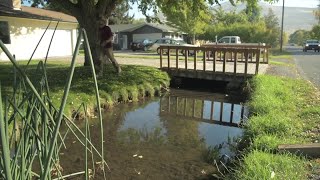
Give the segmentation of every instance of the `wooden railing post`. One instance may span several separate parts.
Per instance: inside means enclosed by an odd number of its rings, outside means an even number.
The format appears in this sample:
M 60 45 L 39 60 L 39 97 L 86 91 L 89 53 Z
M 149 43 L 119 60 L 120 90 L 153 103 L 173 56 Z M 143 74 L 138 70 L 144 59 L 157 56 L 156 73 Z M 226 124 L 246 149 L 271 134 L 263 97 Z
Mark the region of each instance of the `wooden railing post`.
M 185 53 L 185 68 L 187 71 L 188 67 L 188 50 L 186 50 Z
M 202 100 L 201 105 L 201 119 L 205 118 L 204 117 L 204 100 Z
M 267 64 L 269 64 L 269 50 L 270 49 L 266 48 L 266 54 Z
M 231 107 L 230 119 L 230 123 L 234 122 L 233 121 L 234 108 L 234 104 L 232 102 Z
M 234 76 L 236 76 L 237 70 L 237 63 L 238 59 L 237 54 L 237 49 L 234 54 Z
M 223 73 L 227 72 L 226 71 L 226 50 L 223 50 Z
M 160 68 L 162 68 L 163 64 L 162 65 L 163 62 L 162 53 L 162 49 L 163 48 L 159 47 L 160 57 Z
M 206 49 L 204 49 L 203 52 L 203 71 L 206 71 Z
M 198 51 L 194 50 L 194 71 L 196 71 L 197 65 L 196 66 L 197 62 L 197 52 Z
M 184 114 L 186 117 L 187 113 L 187 98 L 184 98 Z
M 220 122 L 224 121 L 223 120 L 223 110 L 224 112 L 223 104 L 225 103 L 221 102 L 220 109 Z
M 217 52 L 218 51 L 214 50 L 212 51 L 213 55 L 213 71 L 215 74 L 216 70 L 216 62 L 217 54 L 216 56 Z
M 260 61 L 260 52 L 259 54 L 260 50 L 258 48 L 257 50 L 256 61 L 256 65 L 255 74 L 258 74 Z
M 210 120 L 214 120 L 214 101 L 211 101 L 211 107 L 210 116 Z
M 245 56 L 244 54 L 245 58 L 245 66 L 244 73 L 245 79 L 247 77 L 248 65 L 249 53 L 247 48 L 245 51 Z
M 244 52 L 242 52 L 241 55 L 241 62 L 245 61 L 244 60 Z
M 168 64 L 168 70 L 170 70 L 170 47 L 168 45 L 167 49 L 168 48 L 167 54 Z
M 177 47 L 176 52 L 176 70 L 178 70 L 179 66 L 178 67 L 179 57 L 179 49 Z

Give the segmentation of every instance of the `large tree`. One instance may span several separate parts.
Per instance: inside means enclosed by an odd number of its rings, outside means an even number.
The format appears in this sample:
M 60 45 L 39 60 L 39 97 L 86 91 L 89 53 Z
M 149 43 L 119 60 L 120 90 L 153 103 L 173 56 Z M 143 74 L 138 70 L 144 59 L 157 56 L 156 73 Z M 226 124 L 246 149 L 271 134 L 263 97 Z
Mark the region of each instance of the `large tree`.
M 30 1 L 34 2 L 34 5 L 41 4 L 40 2 L 44 2 L 46 4 L 50 4 L 58 6 L 66 12 L 74 16 L 78 20 L 80 27 L 85 29 L 87 33 L 93 57 L 95 64 L 99 66 L 102 64 L 103 58 L 99 55 L 102 53 L 101 49 L 99 33 L 99 22 L 103 17 L 108 18 L 113 14 L 117 6 L 121 5 L 124 1 L 132 3 L 137 3 L 140 11 L 148 18 L 147 11 L 152 10 L 156 13 L 160 10 L 163 12 L 167 12 L 166 9 L 174 9 L 179 10 L 181 4 L 185 3 L 189 5 L 188 7 L 197 15 L 200 10 L 204 9 L 203 2 L 211 4 L 219 3 L 220 0 L 206 0 L 202 1 L 196 0 L 23 0 L 26 1 Z M 259 0 L 240 0 L 242 1 L 246 1 L 249 3 L 255 3 Z M 272 2 L 278 0 L 263 0 L 265 1 Z M 228 0 L 233 3 L 234 3 L 234 0 Z
M 280 36 L 281 28 L 280 30 L 279 20 L 271 8 L 268 10 L 268 14 L 264 16 L 265 25 L 266 27 L 266 31 L 265 42 L 269 42 L 267 43 L 274 47 L 278 44 L 280 40 L 279 39 L 281 35 Z
M 134 15 L 130 16 L 129 13 L 130 6 L 128 1 L 123 1 L 122 3 L 117 6 L 116 7 L 114 11 L 108 21 L 109 24 L 128 24 L 133 23 L 134 17 Z
M 318 9 L 314 11 L 315 18 L 317 19 L 319 25 L 320 23 L 320 0 L 319 0 Z
M 167 23 L 168 24 L 177 28 L 181 31 L 185 32 L 186 33 L 191 37 L 192 37 L 192 42 L 195 43 L 195 37 L 196 35 L 204 33 L 205 29 L 205 28 L 209 23 L 210 25 L 210 21 L 212 18 L 212 14 L 210 14 L 208 5 L 206 4 L 204 0 L 199 0 L 199 4 L 203 5 L 203 9 L 197 10 L 190 8 L 190 2 L 185 1 L 180 3 L 179 7 L 165 7 L 161 7 L 162 12 L 166 15 Z
M 310 38 L 310 32 L 306 30 L 298 30 L 296 31 L 289 36 L 289 43 L 293 43 L 299 45 L 303 45 L 303 43 L 304 43 L 306 39 Z

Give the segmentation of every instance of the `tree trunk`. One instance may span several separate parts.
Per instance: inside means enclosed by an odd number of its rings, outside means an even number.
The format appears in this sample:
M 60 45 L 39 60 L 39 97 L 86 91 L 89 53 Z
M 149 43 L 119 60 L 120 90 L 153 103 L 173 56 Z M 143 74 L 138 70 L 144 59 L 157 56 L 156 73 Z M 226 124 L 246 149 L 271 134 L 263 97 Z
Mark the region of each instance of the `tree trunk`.
M 101 40 L 99 33 L 99 20 L 97 17 L 93 16 L 86 16 L 82 15 L 81 17 L 77 17 L 77 19 L 80 25 L 80 27 L 85 29 L 86 31 L 92 55 L 93 60 L 96 70 L 97 73 L 102 73 L 103 69 L 104 62 L 108 62 L 107 57 L 108 59 L 108 57 L 104 55 L 103 48 L 100 44 Z M 84 66 L 89 66 L 90 64 L 89 60 L 89 56 L 85 51 L 85 57 Z M 116 62 L 112 64 L 117 72 L 120 68 L 117 62 Z

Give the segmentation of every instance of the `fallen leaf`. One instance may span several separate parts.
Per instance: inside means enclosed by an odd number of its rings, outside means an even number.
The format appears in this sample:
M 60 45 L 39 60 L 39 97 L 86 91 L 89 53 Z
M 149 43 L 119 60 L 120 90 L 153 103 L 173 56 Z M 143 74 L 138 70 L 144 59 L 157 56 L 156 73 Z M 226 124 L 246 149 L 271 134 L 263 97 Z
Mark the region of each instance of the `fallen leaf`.
M 271 173 L 271 179 L 275 177 L 275 172 L 273 170 Z

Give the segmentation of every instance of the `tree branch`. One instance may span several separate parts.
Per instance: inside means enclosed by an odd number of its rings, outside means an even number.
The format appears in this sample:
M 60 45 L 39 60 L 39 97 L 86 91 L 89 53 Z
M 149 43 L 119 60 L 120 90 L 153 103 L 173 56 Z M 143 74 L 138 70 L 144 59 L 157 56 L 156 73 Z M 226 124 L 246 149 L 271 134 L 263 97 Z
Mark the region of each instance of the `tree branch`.
M 107 17 L 109 17 L 110 16 L 112 12 L 118 4 L 121 4 L 122 0 L 121 1 L 117 0 L 99 0 L 96 6 L 96 9 L 100 16 L 101 15 Z
M 78 16 L 80 15 L 80 9 L 78 5 L 76 4 L 71 3 L 69 0 L 52 0 L 53 3 L 57 3 L 57 4 L 61 5 L 61 7 L 67 11 L 71 12 L 69 13 L 77 17 Z

